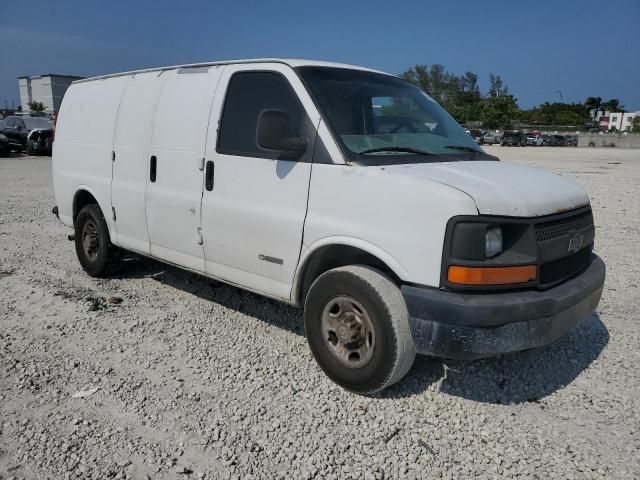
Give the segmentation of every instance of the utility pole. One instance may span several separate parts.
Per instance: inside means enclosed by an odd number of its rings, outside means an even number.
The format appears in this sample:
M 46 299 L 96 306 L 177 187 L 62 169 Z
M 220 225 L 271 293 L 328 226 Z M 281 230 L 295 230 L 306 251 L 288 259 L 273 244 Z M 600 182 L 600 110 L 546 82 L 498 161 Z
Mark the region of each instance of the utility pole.
M 562 104 L 563 102 L 564 104 L 562 92 L 559 90 L 555 92 L 558 93 L 559 93 L 560 99 Z

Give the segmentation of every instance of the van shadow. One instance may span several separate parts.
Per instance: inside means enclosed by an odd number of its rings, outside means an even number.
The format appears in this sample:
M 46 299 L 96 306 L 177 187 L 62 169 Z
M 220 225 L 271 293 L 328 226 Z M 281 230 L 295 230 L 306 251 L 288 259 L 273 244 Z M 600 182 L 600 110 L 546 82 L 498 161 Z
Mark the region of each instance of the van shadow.
M 288 305 L 197 274 L 150 259 L 142 257 L 130 256 L 124 260 L 124 267 L 116 278 L 149 278 L 158 282 L 186 292 L 203 299 L 242 313 L 262 322 L 281 328 L 297 335 L 304 336 L 302 314 L 301 310 Z
M 404 379 L 377 395 L 378 398 L 402 398 L 420 395 L 430 387 L 439 384 L 438 390 L 447 394 L 483 403 L 507 405 L 538 401 L 569 384 L 596 360 L 609 341 L 609 333 L 597 313 L 593 313 L 574 330 L 548 347 L 515 354 L 474 361 L 444 360 L 418 355 L 412 368 Z M 297 335 L 304 336 L 304 330 L 301 310 L 241 289 L 149 259 L 135 257 L 127 260 L 120 278 L 150 278 L 208 301 L 216 303 Z
M 571 332 L 550 346 L 534 350 L 487 359 L 472 361 L 441 360 L 418 355 L 412 369 L 404 380 L 383 392 L 381 396 L 390 398 L 407 397 L 420 394 L 430 386 L 439 382 L 439 391 L 451 395 L 479 402 L 504 405 L 538 401 L 569 384 L 596 360 L 609 341 L 609 333 L 597 313 L 593 313 Z

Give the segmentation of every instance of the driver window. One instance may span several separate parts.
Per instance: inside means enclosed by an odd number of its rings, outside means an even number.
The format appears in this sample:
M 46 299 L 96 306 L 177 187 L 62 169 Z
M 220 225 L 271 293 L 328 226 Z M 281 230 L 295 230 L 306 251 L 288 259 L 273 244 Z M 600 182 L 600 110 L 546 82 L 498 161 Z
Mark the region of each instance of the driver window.
M 260 112 L 266 109 L 284 110 L 290 115 L 293 131 L 300 135 L 304 128 L 305 113 L 295 93 L 287 80 L 282 74 L 268 71 L 247 71 L 236 73 L 231 77 L 227 91 L 222 114 L 217 151 L 229 155 L 264 158 L 276 158 L 279 154 L 261 149 L 256 142 L 256 130 Z

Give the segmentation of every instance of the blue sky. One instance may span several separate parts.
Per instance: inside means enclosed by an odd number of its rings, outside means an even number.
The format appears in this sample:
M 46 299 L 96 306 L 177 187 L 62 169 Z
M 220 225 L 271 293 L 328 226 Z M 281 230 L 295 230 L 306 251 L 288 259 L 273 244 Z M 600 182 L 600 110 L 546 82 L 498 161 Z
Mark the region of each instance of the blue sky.
M 440 63 L 456 74 L 471 70 L 479 75 L 482 89 L 486 91 L 489 73 L 500 74 L 523 108 L 558 99 L 561 90 L 565 101 L 583 101 L 588 95 L 619 98 L 627 110 L 640 110 L 640 0 L 540 0 L 533 2 L 495 1 L 439 1 L 415 0 L 378 2 L 374 0 L 274 1 L 162 1 L 31 0 L 27 2 L 0 0 L 0 105 L 19 99 L 16 76 L 44 73 L 57 73 L 87 76 L 147 67 L 221 59 L 265 57 L 308 58 L 353 63 L 398 74 L 413 65 Z

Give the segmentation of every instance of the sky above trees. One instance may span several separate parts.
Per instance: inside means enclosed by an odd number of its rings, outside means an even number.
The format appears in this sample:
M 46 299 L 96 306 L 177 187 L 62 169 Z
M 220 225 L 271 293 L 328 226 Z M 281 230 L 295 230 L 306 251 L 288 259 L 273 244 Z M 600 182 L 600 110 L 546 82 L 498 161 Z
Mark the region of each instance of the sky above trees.
M 459 75 L 469 71 L 477 73 L 479 89 L 487 91 L 490 73 L 502 76 L 522 108 L 555 101 L 582 102 L 589 96 L 618 99 L 630 110 L 640 110 L 640 56 L 637 52 L 640 2 L 633 0 L 568 0 L 561 2 L 546 0 L 525 4 L 503 0 L 483 4 L 474 1 L 426 2 L 419 0 L 385 3 L 362 0 L 310 2 L 287 0 L 277 2 L 240 0 L 167 2 L 152 0 L 94 2 L 70 0 L 54 4 L 49 0 L 33 0 L 29 3 L 0 1 L 0 103 L 19 100 L 16 76 L 49 73 L 81 75 L 87 76 L 154 66 L 236 58 L 267 57 L 308 58 L 358 64 L 398 74 L 417 64 L 441 64 Z

